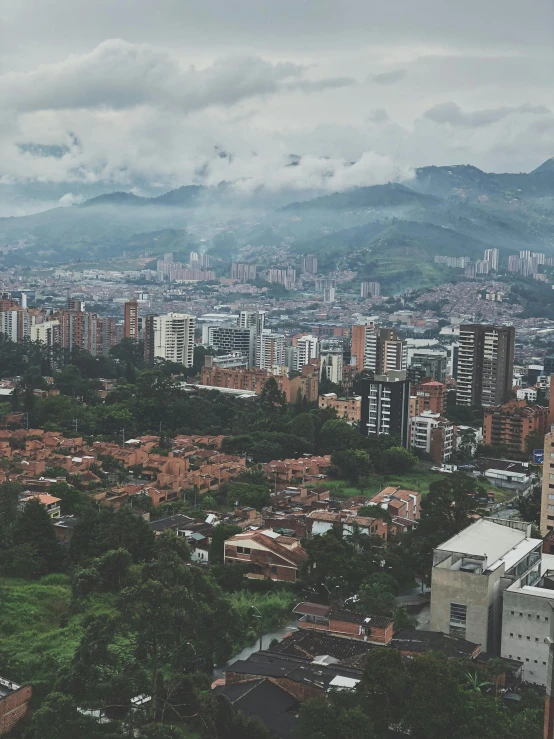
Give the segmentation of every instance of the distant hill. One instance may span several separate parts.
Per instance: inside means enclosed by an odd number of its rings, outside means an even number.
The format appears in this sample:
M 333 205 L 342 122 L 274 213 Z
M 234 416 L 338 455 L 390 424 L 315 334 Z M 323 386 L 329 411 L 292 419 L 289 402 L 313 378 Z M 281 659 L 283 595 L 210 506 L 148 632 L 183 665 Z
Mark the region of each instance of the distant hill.
M 407 186 L 396 183 L 387 183 L 389 184 L 355 188 L 342 192 L 332 194 L 301 202 L 294 202 L 284 207 L 283 211 L 301 211 L 323 209 L 342 209 L 392 208 L 416 205 L 424 207 L 434 207 L 440 202 L 439 198 L 417 192 Z
M 375 278 L 391 290 L 435 284 L 461 274 L 433 262 L 436 255 L 481 257 L 485 248 L 493 246 L 501 250 L 501 265 L 507 265 L 507 256 L 524 248 L 554 254 L 554 157 L 528 173 L 488 173 L 469 165 L 419 167 L 411 181 L 355 188 L 325 195 L 302 192 L 287 204 L 286 193 L 275 194 L 261 189 L 247 195 L 228 182 L 215 189 L 188 184 L 156 197 L 143 197 L 125 191 L 98 195 L 79 205 L 53 209 L 23 217 L 0 218 L 0 246 L 16 246 L 0 259 L 0 265 L 31 264 L 52 265 L 95 260 L 101 264 L 126 252 L 136 258 L 171 251 L 185 257 L 190 250 L 205 250 L 226 261 L 246 249 L 246 259 L 269 267 L 275 253 L 288 248 L 295 254 L 317 253 L 321 270 L 347 268 L 356 271 L 359 277 Z

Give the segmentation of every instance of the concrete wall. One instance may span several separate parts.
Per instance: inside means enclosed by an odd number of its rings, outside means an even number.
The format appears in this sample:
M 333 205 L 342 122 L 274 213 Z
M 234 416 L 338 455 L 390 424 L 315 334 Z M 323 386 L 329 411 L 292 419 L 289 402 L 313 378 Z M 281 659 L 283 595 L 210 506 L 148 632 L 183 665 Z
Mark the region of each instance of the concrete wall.
M 513 592 L 505 590 L 503 598 L 503 615 L 501 656 L 518 660 L 523 662 L 523 680 L 541 685 L 546 685 L 547 668 L 549 649 L 548 639 L 551 631 L 550 622 L 554 615 L 554 611 L 550 604 L 554 605 L 554 601 L 547 598 L 534 596 L 521 591 Z
M 500 598 L 501 590 L 498 584 L 504 573 L 504 566 L 500 567 L 489 575 L 482 575 L 462 572 L 450 569 L 451 559 L 447 558 L 441 565 L 433 567 L 432 576 L 430 626 L 430 631 L 440 631 L 450 635 L 450 603 L 465 604 L 467 608 L 466 625 L 466 640 L 481 644 L 483 651 L 495 652 L 495 643 L 488 644 L 488 607 Z

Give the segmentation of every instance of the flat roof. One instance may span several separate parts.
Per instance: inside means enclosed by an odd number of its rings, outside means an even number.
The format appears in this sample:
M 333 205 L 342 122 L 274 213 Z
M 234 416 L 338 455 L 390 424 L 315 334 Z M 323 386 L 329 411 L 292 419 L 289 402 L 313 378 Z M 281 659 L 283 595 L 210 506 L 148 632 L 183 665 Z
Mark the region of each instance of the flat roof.
M 436 550 L 480 557 L 486 560 L 486 569 L 490 568 L 500 559 L 506 556 L 512 550 L 527 539 L 525 532 L 485 519 L 480 519 L 464 530 L 439 546 Z M 528 540 L 534 542 L 532 548 L 540 541 L 538 540 Z M 510 567 L 518 560 L 514 560 Z M 507 561 L 512 562 L 511 557 Z

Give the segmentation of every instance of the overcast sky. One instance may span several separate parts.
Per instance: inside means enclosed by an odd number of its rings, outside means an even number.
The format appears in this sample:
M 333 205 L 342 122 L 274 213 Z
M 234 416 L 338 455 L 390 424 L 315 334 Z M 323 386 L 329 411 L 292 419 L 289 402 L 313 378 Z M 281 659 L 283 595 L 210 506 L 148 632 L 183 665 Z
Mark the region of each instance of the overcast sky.
M 529 171 L 554 154 L 554 0 L 354 0 L 39 0 L 0 0 L 0 183 L 51 182 L 68 184 L 68 195 L 84 182 L 106 183 L 106 190 L 158 186 L 168 188 L 192 182 L 238 181 L 244 189 L 256 186 L 336 189 L 409 177 L 414 166 L 468 163 L 492 171 Z M 304 156 L 301 167 L 286 167 L 291 153 Z

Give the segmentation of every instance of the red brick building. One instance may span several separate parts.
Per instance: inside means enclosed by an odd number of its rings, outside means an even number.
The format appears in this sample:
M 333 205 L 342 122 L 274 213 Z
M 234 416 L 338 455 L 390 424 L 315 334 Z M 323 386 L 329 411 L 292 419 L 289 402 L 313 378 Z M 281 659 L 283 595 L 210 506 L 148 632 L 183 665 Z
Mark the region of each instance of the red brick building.
M 27 714 L 28 704 L 32 694 L 32 690 L 31 686 L 21 686 L 6 679 L 0 677 L 0 736 L 4 736 L 11 732 L 17 722 Z
M 445 409 L 446 391 L 446 385 L 430 378 L 424 378 L 421 382 L 413 386 L 413 393 L 416 398 L 415 415 L 420 415 L 425 411 L 429 411 L 442 415 Z
M 514 452 L 525 452 L 527 436 L 534 434 L 545 435 L 549 429 L 548 416 L 550 410 L 546 407 L 530 404 L 525 400 L 511 400 L 503 405 L 490 407 L 484 410 L 483 431 L 483 444 L 488 445 L 504 445 Z

